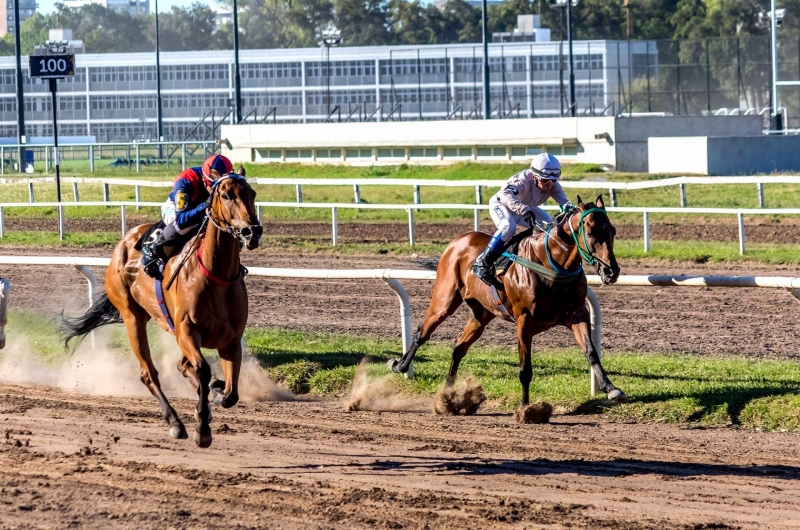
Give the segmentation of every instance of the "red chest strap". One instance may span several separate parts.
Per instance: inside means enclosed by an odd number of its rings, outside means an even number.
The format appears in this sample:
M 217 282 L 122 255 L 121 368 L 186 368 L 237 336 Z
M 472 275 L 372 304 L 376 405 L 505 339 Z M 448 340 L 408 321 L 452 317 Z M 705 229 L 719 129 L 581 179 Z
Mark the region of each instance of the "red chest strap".
M 202 262 L 202 251 L 205 240 L 203 238 L 197 252 L 197 258 L 200 269 L 208 280 L 220 286 L 227 286 L 235 283 L 247 275 L 248 271 L 244 266 L 240 265 L 239 275 L 233 281 L 225 281 L 215 276 L 206 268 Z

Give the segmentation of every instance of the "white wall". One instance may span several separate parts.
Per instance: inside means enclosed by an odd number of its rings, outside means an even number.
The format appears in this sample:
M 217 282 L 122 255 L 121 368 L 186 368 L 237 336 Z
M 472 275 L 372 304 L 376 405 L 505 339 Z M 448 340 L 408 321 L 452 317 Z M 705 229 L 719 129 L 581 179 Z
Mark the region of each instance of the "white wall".
M 222 125 L 223 152 L 235 162 L 255 161 L 260 157 L 257 150 L 274 149 L 374 148 L 381 147 L 457 147 L 490 146 L 547 147 L 558 148 L 557 153 L 564 146 L 577 146 L 577 155 L 562 157 L 569 162 L 591 162 L 615 165 L 614 132 L 614 117 L 587 117 L 583 118 L 553 118 L 498 120 L 474 120 L 341 123 Z M 224 140 L 231 144 L 228 149 Z
M 669 174 L 678 173 L 708 175 L 708 137 L 652 137 L 647 139 L 648 154 L 648 173 Z

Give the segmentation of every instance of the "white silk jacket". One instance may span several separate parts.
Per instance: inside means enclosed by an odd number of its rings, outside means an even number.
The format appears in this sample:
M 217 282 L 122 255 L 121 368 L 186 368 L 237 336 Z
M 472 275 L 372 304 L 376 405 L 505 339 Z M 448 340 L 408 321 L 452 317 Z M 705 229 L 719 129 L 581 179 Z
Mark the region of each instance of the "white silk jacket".
M 501 203 L 514 213 L 521 215 L 532 208 L 542 205 L 551 197 L 560 205 L 567 203 L 568 199 L 559 183 L 555 182 L 551 190 L 544 192 L 537 187 L 535 177 L 529 168 L 512 176 L 508 181 L 490 200 Z

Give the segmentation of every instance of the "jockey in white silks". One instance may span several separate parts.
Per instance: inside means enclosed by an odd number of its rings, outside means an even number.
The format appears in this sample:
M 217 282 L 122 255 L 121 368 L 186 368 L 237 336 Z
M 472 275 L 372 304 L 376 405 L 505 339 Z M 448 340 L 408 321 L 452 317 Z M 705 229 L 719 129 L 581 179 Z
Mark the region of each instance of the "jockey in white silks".
M 558 180 L 561 175 L 561 166 L 556 157 L 548 153 L 543 153 L 531 162 L 530 168 L 514 175 L 508 181 L 489 201 L 489 213 L 497 229 L 486 248 L 473 265 L 472 273 L 490 286 L 494 284 L 495 272 L 495 262 L 502 254 L 508 241 L 514 236 L 517 226 L 528 228 L 534 227 L 537 220 L 544 223 L 551 223 L 551 217 L 539 207 L 552 197 L 561 207 L 570 204 Z

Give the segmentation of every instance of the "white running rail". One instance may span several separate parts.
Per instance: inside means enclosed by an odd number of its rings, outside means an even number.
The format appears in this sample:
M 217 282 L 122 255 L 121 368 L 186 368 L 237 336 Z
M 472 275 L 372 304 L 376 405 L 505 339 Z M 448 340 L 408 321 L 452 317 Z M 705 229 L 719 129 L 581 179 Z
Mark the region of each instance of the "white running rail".
M 332 244 L 338 246 L 338 211 L 342 209 L 405 210 L 408 218 L 409 245 L 416 245 L 416 225 L 414 213 L 419 210 L 472 210 L 474 219 L 473 225 L 474 231 L 480 231 L 480 211 L 489 209 L 489 205 L 447 204 L 380 204 L 277 202 L 256 202 L 258 217 L 262 221 L 262 208 L 298 208 L 331 209 L 331 222 Z M 649 252 L 651 247 L 649 214 L 736 215 L 738 223 L 739 254 L 744 255 L 746 250 L 746 240 L 744 215 L 800 215 L 800 208 L 705 208 L 683 207 L 607 207 L 608 212 L 639 213 L 643 215 L 643 233 L 644 251 Z M 0 239 L 6 235 L 5 220 L 5 210 L 13 208 L 56 208 L 58 213 L 58 222 L 59 236 L 63 241 L 65 234 L 65 208 L 91 206 L 120 207 L 121 232 L 124 236 L 128 229 L 127 207 L 161 207 L 162 202 L 91 201 L 89 202 L 31 202 L 27 203 L 11 202 L 0 203 Z M 559 211 L 559 207 L 544 205 L 543 210 Z
M 412 335 L 412 314 L 408 293 L 397 280 L 435 280 L 437 274 L 433 271 L 385 269 L 294 269 L 254 267 L 248 269 L 253 276 L 281 278 L 354 279 L 381 279 L 397 294 L 400 304 L 402 347 L 404 352 L 408 350 Z M 800 303 L 800 277 L 709 276 L 630 275 L 620 277 L 615 285 L 632 286 L 757 288 L 772 288 L 788 290 Z M 0 265 L 63 265 L 74 266 L 88 281 L 90 305 L 97 287 L 96 278 L 88 267 L 105 267 L 110 263 L 110 258 L 26 256 L 0 256 Z M 602 323 L 600 303 L 590 287 L 587 294 L 587 306 L 590 312 L 593 341 L 599 354 L 601 353 Z M 603 285 L 598 275 L 586 275 L 589 285 Z M 595 379 L 590 375 L 591 394 L 595 395 L 597 387 Z M 413 367 L 410 373 L 413 377 Z

